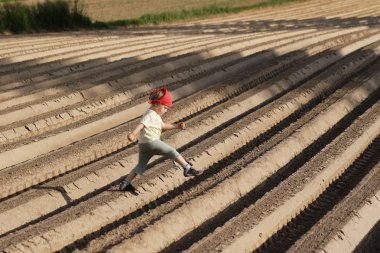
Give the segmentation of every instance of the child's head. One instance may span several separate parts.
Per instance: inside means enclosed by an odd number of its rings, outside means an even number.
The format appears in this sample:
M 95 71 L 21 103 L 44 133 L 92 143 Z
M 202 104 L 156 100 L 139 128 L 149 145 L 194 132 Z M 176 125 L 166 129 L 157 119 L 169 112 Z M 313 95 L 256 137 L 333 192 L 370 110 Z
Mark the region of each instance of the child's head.
M 150 94 L 148 103 L 152 104 L 152 109 L 153 109 L 160 115 L 162 115 L 167 112 L 168 108 L 168 107 L 172 107 L 172 100 L 169 91 L 165 88 L 167 87 L 162 87 L 160 88 L 154 89 Z
M 159 88 L 152 90 L 149 96 L 149 100 L 152 101 L 159 100 L 164 96 L 165 92 L 163 89 Z

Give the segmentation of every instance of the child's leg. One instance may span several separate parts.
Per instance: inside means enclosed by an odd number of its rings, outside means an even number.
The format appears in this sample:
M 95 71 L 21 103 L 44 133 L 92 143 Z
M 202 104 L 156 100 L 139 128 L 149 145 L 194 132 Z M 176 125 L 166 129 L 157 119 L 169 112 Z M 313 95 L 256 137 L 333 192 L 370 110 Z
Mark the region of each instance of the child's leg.
M 192 167 L 183 157 L 181 154 L 179 154 L 175 157 L 174 161 L 175 161 L 181 165 L 181 166 L 184 170 L 185 175 L 187 174 Z
M 134 192 L 136 190 L 131 183 L 132 181 L 137 175 L 138 174 L 133 171 L 131 171 L 124 180 L 120 183 L 119 188 L 122 191 L 130 191 Z
M 178 151 L 164 142 L 163 142 L 159 140 L 151 143 L 153 152 L 158 155 L 162 155 L 171 159 L 177 162 L 181 165 L 184 170 L 184 175 L 187 176 L 192 176 L 199 175 L 203 173 L 203 171 L 193 169 L 189 163 L 184 159 L 182 155 L 178 153 Z
M 186 160 L 185 160 L 181 154 L 178 154 L 175 158 L 174 160 L 182 166 L 183 168 L 187 166 L 188 165 L 189 165 Z
M 144 148 L 144 144 L 142 144 L 141 146 L 140 144 L 139 158 L 138 163 L 135 167 L 119 185 L 119 189 L 123 191 L 130 190 L 128 191 L 133 191 L 135 190 L 133 186 L 131 184 L 132 180 L 138 175 L 142 175 L 144 172 L 149 161 L 153 155 L 153 154 Z
M 182 167 L 184 170 L 184 176 L 188 177 L 189 176 L 197 176 L 202 174 L 204 172 L 201 170 L 197 170 L 192 167 L 183 157 L 183 156 L 179 154 L 175 159 L 175 161 L 179 163 Z
M 137 173 L 133 171 L 131 171 L 127 176 L 125 179 L 127 180 L 125 181 L 131 182 L 132 182 L 132 181 L 137 175 Z

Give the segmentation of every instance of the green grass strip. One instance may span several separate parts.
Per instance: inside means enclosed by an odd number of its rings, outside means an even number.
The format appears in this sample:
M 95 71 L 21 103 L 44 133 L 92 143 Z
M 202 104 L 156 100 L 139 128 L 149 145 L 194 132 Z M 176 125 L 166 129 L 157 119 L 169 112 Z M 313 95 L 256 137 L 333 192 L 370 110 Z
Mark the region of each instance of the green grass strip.
M 274 6 L 291 2 L 302 1 L 306 0 L 266 0 L 253 5 L 233 7 L 213 5 L 205 7 L 188 10 L 184 10 L 175 12 L 166 12 L 155 14 L 146 14 L 136 19 L 129 19 L 106 22 L 93 21 L 83 13 L 83 5 L 79 4 L 81 0 L 74 0 L 74 2 L 70 2 L 63 0 L 46 0 L 45 2 L 30 6 L 26 5 L 21 2 L 12 0 L 0 0 L 0 3 L 5 3 L 0 5 L 0 32 L 9 31 L 14 33 L 18 33 L 36 31 L 58 31 L 82 29 L 101 28 L 112 28 L 120 26 L 155 24 L 197 18 L 203 18 L 219 14 L 228 14 L 270 6 Z
M 157 24 L 162 23 L 189 19 L 194 18 L 199 18 L 213 16 L 211 15 L 238 13 L 242 11 L 257 9 L 259 8 L 284 4 L 287 3 L 299 1 L 305 1 L 303 0 L 268 0 L 253 5 L 234 7 L 212 5 L 207 7 L 199 8 L 188 10 L 184 10 L 176 12 L 166 12 L 155 14 L 145 14 L 140 17 L 136 19 L 131 19 L 112 21 L 106 23 L 105 22 L 106 26 L 112 27 L 121 26 L 136 25 Z

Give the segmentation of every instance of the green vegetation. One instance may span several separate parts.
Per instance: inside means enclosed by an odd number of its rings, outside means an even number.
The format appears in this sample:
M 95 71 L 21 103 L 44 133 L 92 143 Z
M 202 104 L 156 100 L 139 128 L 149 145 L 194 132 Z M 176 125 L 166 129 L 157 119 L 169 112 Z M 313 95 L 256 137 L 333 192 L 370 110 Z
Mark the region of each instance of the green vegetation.
M 0 31 L 9 31 L 15 33 L 34 31 L 58 31 L 82 28 L 88 28 L 92 26 L 91 20 L 83 14 L 83 9 L 79 4 L 79 0 L 69 1 L 60 0 L 56 1 L 49 1 L 31 6 L 26 5 L 20 2 L 5 3 L 0 6 Z
M 156 24 L 181 20 L 206 17 L 217 14 L 224 14 L 237 13 L 242 11 L 255 9 L 263 7 L 277 5 L 301 0 L 267 0 L 253 5 L 237 7 L 230 7 L 213 5 L 211 6 L 189 10 L 183 10 L 179 12 L 167 12 L 155 14 L 146 14 L 137 19 L 132 19 L 113 21 L 105 23 L 103 22 L 92 22 L 83 12 L 83 6 L 79 4 L 79 0 L 71 0 L 67 1 L 63 0 L 52 1 L 48 0 L 43 3 L 39 3 L 33 6 L 26 5 L 18 1 L 6 0 L 0 0 L 5 3 L 0 5 L 0 32 L 9 31 L 16 33 L 35 31 L 55 31 L 70 30 L 82 28 L 110 28 L 119 26 Z
M 153 24 L 157 24 L 165 22 L 169 22 L 194 18 L 206 17 L 217 14 L 225 14 L 238 13 L 242 11 L 250 10 L 269 6 L 278 5 L 291 2 L 299 1 L 301 0 L 267 0 L 253 5 L 237 7 L 229 7 L 213 5 L 207 7 L 194 9 L 190 10 L 183 10 L 179 12 L 167 12 L 155 14 L 146 14 L 137 19 L 133 19 L 121 20 L 109 22 L 107 24 L 112 27 L 116 26 L 135 25 Z

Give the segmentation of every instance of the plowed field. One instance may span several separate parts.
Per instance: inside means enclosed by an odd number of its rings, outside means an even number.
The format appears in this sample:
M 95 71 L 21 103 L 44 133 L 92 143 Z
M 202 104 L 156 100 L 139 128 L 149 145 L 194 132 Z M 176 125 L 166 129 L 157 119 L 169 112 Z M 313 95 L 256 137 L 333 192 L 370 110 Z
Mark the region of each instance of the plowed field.
M 104 31 L 53 33 L 26 35 L 3 35 L 0 41 L 0 252 L 269 252 L 380 252 L 380 17 L 380 4 L 377 0 L 345 1 L 317 0 L 284 5 L 232 16 L 188 23 Z M 179 150 L 195 167 L 206 170 L 201 176 L 189 179 L 170 161 L 155 156 L 144 176 L 134 182 L 138 194 L 118 191 L 118 184 L 137 162 L 138 146 L 127 139 L 127 133 L 135 127 L 140 117 L 148 107 L 147 96 L 150 90 L 165 84 L 171 92 L 175 106 L 163 117 L 166 122 L 186 121 L 187 129 L 164 132 L 162 139 Z

